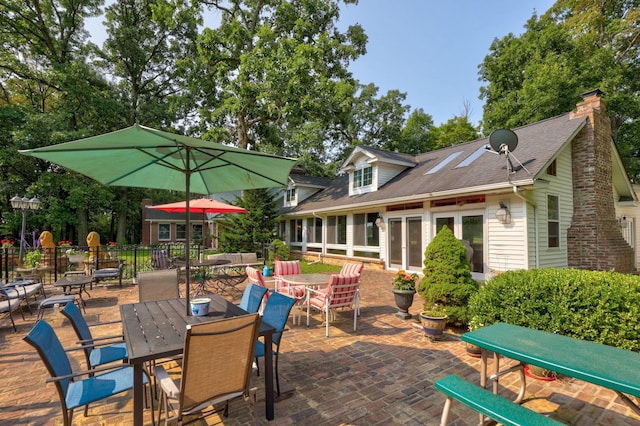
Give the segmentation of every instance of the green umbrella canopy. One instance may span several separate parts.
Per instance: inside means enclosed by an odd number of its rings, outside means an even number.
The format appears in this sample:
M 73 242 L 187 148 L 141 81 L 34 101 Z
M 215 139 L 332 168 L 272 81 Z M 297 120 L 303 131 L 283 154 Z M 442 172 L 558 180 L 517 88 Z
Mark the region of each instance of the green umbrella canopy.
M 60 144 L 27 150 L 19 150 L 21 154 L 44 159 L 92 178 L 105 185 L 116 186 L 154 188 L 186 192 L 186 209 L 187 213 L 186 242 L 187 271 L 190 271 L 189 246 L 190 241 L 189 202 L 191 193 L 208 194 L 287 185 L 289 173 L 296 162 L 295 159 L 279 157 L 161 131 L 139 125 L 135 125 L 114 132 Z M 186 273 L 186 282 L 189 289 L 190 274 Z M 187 313 L 189 313 L 188 292 L 187 290 Z
M 138 125 L 98 136 L 39 148 L 18 151 L 23 154 L 47 160 L 90 177 L 106 185 L 187 191 L 185 175 L 190 176 L 189 193 L 209 194 L 239 190 L 280 186 L 286 185 L 288 176 L 296 160 L 274 156 L 161 131 Z

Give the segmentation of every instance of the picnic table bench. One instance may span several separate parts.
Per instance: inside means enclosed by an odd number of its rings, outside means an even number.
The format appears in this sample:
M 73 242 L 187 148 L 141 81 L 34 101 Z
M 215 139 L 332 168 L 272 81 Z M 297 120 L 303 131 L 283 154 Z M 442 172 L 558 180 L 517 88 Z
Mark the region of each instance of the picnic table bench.
M 615 391 L 621 399 L 640 415 L 640 408 L 627 395 L 640 397 L 640 353 L 548 332 L 502 323 L 497 323 L 462 335 L 462 341 L 481 347 L 482 353 L 481 358 L 480 387 L 485 389 L 488 381 L 493 381 L 493 394 L 497 395 L 499 379 L 502 375 L 515 371 L 520 372 L 521 388 L 515 402 L 520 402 L 525 393 L 526 379 L 523 372 L 525 364 L 535 365 L 571 377 L 586 381 Z M 480 398 L 473 388 L 461 387 L 461 391 L 446 394 L 457 400 L 471 402 Z M 520 362 L 519 364 L 504 370 L 500 370 L 500 355 Z M 489 352 L 493 353 L 494 367 L 493 372 L 488 374 L 488 365 Z M 499 411 L 503 413 L 506 409 L 503 406 Z

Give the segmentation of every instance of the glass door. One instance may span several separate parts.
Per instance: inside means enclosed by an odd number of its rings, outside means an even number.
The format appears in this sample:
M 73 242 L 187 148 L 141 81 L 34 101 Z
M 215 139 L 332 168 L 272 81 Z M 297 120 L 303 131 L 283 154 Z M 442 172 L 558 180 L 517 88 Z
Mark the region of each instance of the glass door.
M 422 257 L 423 251 L 422 228 L 422 219 L 418 217 L 407 218 L 407 269 L 411 270 L 420 271 L 423 269 Z
M 392 268 L 403 269 L 403 242 L 402 219 L 398 218 L 394 219 L 389 219 L 388 224 L 389 248 L 389 267 Z

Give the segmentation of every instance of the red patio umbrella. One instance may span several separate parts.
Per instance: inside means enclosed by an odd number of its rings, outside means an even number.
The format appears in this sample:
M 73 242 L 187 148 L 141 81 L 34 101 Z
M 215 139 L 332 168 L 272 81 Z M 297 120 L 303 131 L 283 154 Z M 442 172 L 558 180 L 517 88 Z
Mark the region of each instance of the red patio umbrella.
M 190 200 L 189 205 L 189 209 L 191 213 L 201 213 L 203 216 L 203 241 L 205 240 L 204 229 L 205 231 L 204 221 L 204 213 L 249 213 L 246 209 L 236 206 L 223 203 L 213 199 L 205 198 Z M 150 209 L 156 209 L 169 212 L 185 213 L 187 210 L 187 204 L 185 200 L 181 202 L 177 202 L 152 206 L 149 206 Z

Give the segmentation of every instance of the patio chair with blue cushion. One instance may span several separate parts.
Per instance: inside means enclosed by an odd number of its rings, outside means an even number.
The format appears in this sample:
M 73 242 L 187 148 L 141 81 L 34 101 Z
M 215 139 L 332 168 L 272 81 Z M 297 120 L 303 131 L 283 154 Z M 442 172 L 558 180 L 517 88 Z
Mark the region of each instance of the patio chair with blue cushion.
M 91 332 L 90 328 L 78 307 L 72 303 L 68 303 L 60 312 L 69 319 L 74 329 L 79 340 L 80 347 L 84 352 L 87 363 L 89 369 L 116 361 L 124 361 L 127 357 L 127 348 L 122 335 L 117 335 L 94 338 Z M 103 325 L 115 323 L 120 321 L 105 322 L 95 325 Z
M 267 292 L 267 288 L 249 282 L 245 288 L 239 307 L 246 311 L 250 313 L 255 313 L 259 311 L 263 298 Z
M 133 367 L 125 366 L 103 367 L 98 370 L 93 370 L 74 373 L 67 355 L 52 327 L 45 320 L 39 320 L 24 339 L 28 343 L 35 348 L 45 365 L 51 377 L 47 382 L 55 382 L 63 412 L 64 426 L 72 425 L 73 413 L 74 409 L 102 400 L 131 389 L 133 385 Z M 80 380 L 81 376 L 89 376 Z
M 274 356 L 275 368 L 275 374 L 277 389 L 277 394 L 280 395 L 280 390 L 278 370 L 278 360 L 279 348 L 283 332 L 289 315 L 292 308 L 296 302 L 296 299 L 287 296 L 281 293 L 274 293 L 270 295 L 263 311 L 262 320 L 272 326 L 277 330 L 273 335 L 272 342 L 273 347 L 271 349 Z M 259 366 L 258 359 L 265 356 L 265 347 L 263 341 L 258 341 L 255 350 L 257 372 L 259 376 Z

